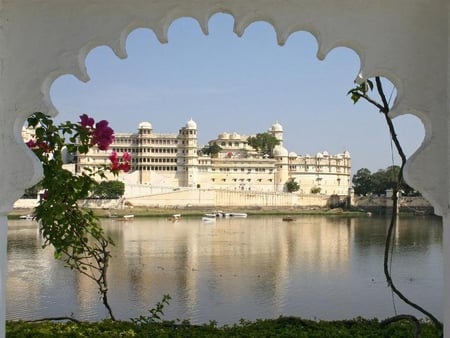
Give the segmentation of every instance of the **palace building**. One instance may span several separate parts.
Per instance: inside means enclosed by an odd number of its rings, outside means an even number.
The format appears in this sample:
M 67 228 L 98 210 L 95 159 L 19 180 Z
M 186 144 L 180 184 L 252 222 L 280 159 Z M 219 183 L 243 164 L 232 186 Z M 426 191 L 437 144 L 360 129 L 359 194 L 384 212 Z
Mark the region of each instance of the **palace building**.
M 351 158 L 348 151 L 331 156 L 327 151 L 320 152 L 313 156 L 307 155 L 301 156 L 287 150 L 283 145 L 283 127 L 276 121 L 267 132 L 275 136 L 279 141 L 279 145 L 275 146 L 272 156 L 259 154 L 247 142 L 248 137 L 235 132 L 219 134 L 218 138 L 208 142 L 209 147 L 215 144 L 221 147 L 220 153 L 207 155 L 202 152 L 203 146 L 199 146 L 197 124 L 191 119 L 176 133 L 155 133 L 150 122 L 141 122 L 136 133 L 116 133 L 114 142 L 108 151 L 103 151 L 93 148 L 88 154 L 77 157 L 75 171 L 79 172 L 86 167 L 109 164 L 108 157 L 111 151 L 115 151 L 120 155 L 128 151 L 132 156 L 132 164 L 130 173 L 120 176 L 126 183 L 145 185 L 160 188 L 174 189 L 185 188 L 222 189 L 241 191 L 250 191 L 281 192 L 286 191 L 286 183 L 290 180 L 295 180 L 300 187 L 299 193 L 307 194 L 312 192 L 330 195 L 347 195 L 350 187 Z

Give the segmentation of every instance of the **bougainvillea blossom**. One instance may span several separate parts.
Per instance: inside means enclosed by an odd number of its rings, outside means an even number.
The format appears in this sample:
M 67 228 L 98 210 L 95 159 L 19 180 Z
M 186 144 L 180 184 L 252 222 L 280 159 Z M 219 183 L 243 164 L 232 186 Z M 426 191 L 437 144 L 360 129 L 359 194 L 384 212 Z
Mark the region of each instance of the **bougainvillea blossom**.
M 80 123 L 82 127 L 87 128 L 93 128 L 95 123 L 95 120 L 87 115 L 88 114 L 84 114 L 80 116 Z
M 95 124 L 95 129 L 93 130 L 92 137 L 92 145 L 97 145 L 100 150 L 106 150 L 108 149 L 110 144 L 114 141 L 114 133 L 113 129 L 108 126 L 108 121 L 104 120 L 102 120 Z
M 110 154 L 109 158 L 111 162 L 110 169 L 113 173 L 117 173 L 121 171 L 126 172 L 127 172 L 131 169 L 131 165 L 130 163 L 131 159 L 131 155 L 127 152 L 124 152 L 121 158 L 119 158 L 118 153 L 114 151 Z
M 36 141 L 32 139 L 31 139 L 25 144 L 31 149 L 42 149 L 45 153 L 49 153 L 50 151 L 49 145 L 45 142 L 40 141 Z

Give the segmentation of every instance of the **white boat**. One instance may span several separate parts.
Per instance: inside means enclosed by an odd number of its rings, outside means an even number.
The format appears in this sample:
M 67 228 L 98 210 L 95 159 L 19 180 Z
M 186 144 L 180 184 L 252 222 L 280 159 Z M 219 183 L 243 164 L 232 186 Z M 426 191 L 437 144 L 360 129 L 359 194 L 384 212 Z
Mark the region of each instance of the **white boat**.
M 216 222 L 216 218 L 215 216 L 213 217 L 203 216 L 202 218 L 202 222 L 209 223 Z
M 126 220 L 129 220 L 134 218 L 134 215 L 132 214 L 127 214 L 122 217 Z
M 168 216 L 168 220 L 172 221 L 173 222 L 179 221 L 181 218 L 181 214 L 175 214 L 173 215 L 169 217 Z
M 247 217 L 247 213 L 239 213 L 231 212 L 230 214 L 229 212 L 229 217 L 241 218 L 245 218 Z
M 29 215 L 23 215 L 19 216 L 20 219 L 31 220 L 33 220 L 33 216 L 28 214 Z

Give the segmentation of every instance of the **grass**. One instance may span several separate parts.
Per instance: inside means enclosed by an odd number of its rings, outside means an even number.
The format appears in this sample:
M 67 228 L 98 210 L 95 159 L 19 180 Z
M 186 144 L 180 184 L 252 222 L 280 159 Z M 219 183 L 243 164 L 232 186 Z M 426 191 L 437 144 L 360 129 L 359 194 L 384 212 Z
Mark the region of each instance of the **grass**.
M 403 321 L 384 326 L 379 320 L 358 318 L 352 320 L 334 321 L 319 321 L 305 320 L 294 317 L 281 317 L 277 319 L 250 321 L 241 320 L 240 324 L 229 326 L 218 327 L 214 322 L 202 325 L 192 325 L 187 322 L 164 322 L 139 325 L 128 321 L 118 321 L 114 322 L 107 320 L 99 322 L 88 322 L 78 323 L 70 322 L 58 323 L 47 321 L 36 323 L 32 323 L 21 321 L 7 321 L 6 326 L 6 334 L 7 338 L 21 337 L 300 337 L 323 337 L 374 338 L 378 337 L 401 338 L 414 336 L 414 326 L 408 321 Z M 422 322 L 422 338 L 432 338 L 439 337 L 439 333 L 429 322 Z

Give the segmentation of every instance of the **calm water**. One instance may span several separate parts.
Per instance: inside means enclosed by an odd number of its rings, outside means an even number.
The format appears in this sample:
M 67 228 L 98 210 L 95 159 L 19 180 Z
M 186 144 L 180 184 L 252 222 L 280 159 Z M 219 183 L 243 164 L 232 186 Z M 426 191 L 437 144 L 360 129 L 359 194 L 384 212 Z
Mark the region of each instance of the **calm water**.
M 136 219 L 130 222 L 104 221 L 105 230 L 115 241 L 112 264 L 109 271 L 110 301 L 117 318 L 124 319 L 145 315 L 167 292 L 172 298 L 170 305 L 165 308 L 166 319 L 188 319 L 195 323 L 204 323 L 214 319 L 220 324 L 236 323 L 241 319 L 274 318 L 280 315 L 289 315 L 330 320 L 352 318 L 357 316 L 385 318 L 394 314 L 394 305 L 399 313 L 416 313 L 397 300 L 393 302 L 392 295 L 386 285 L 382 266 L 385 234 L 389 220 L 382 218 L 334 218 L 301 216 L 295 222 L 282 222 L 281 217 L 250 217 L 246 219 L 219 219 L 216 224 L 202 224 L 199 219 L 183 219 L 175 224 L 163 219 Z M 92 282 L 63 267 L 62 263 L 53 259 L 51 249 L 41 250 L 42 241 L 35 222 L 23 220 L 11 220 L 9 224 L 8 243 L 8 260 L 7 319 L 30 319 L 51 316 L 72 315 L 81 320 L 97 320 L 107 316 Z M 401 218 L 397 232 L 392 271 L 394 280 L 403 292 L 442 319 L 442 226 L 439 218 L 431 217 Z

